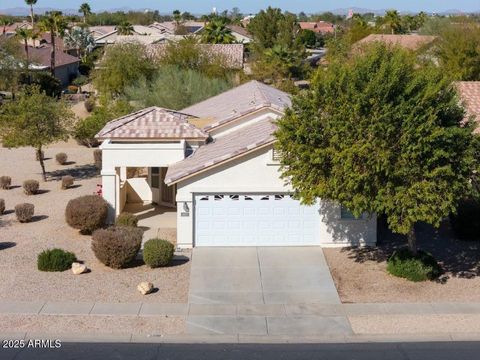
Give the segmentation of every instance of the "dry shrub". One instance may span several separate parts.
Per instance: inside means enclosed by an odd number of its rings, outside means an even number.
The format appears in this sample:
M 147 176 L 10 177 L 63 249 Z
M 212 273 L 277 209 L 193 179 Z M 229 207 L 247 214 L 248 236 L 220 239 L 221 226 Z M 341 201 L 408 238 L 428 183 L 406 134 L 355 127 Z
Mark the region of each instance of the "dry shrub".
M 2 215 L 4 213 L 5 209 L 5 201 L 4 199 L 0 199 L 0 215 Z
M 30 195 L 34 195 L 38 192 L 39 188 L 39 182 L 36 180 L 27 180 L 23 182 L 23 187 L 25 194 Z
M 106 222 L 108 213 L 108 204 L 103 198 L 97 195 L 86 195 L 70 200 L 67 205 L 65 214 L 67 223 L 72 227 L 76 229 L 79 229 L 82 234 L 90 234 L 95 230 L 104 226 Z
M 94 163 L 98 170 L 101 170 L 102 166 L 102 150 L 100 149 L 95 149 L 93 154 L 94 156 Z
M 67 154 L 62 152 L 63 153 L 60 153 L 56 154 L 56 159 L 57 163 L 61 165 L 65 165 L 68 159 L 68 158 Z
M 33 218 L 34 212 L 34 205 L 29 203 L 23 203 L 15 206 L 15 213 L 17 218 L 19 222 L 23 223 L 28 222 Z
M 63 190 L 65 190 L 72 186 L 73 186 L 74 182 L 74 177 L 73 177 L 69 175 L 66 175 L 62 177 L 61 188 Z
M 11 177 L 7 176 L 1 176 L 0 179 L 0 188 L 3 189 L 7 190 L 10 189 L 11 183 Z
M 140 249 L 143 235 L 143 230 L 139 228 L 119 226 L 114 226 L 107 229 L 100 229 L 94 232 L 92 238 L 92 249 L 97 259 L 105 265 L 115 269 L 124 268 L 134 260 Z

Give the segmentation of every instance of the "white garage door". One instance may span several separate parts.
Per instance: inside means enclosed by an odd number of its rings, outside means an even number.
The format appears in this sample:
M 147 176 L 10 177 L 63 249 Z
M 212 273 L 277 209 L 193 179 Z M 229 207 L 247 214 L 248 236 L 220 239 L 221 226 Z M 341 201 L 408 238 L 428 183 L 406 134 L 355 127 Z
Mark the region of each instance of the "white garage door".
M 286 246 L 319 245 L 319 236 L 320 219 L 318 206 L 302 206 L 299 201 L 293 199 L 288 195 L 281 194 L 273 195 L 219 194 L 213 195 L 195 195 L 195 246 Z

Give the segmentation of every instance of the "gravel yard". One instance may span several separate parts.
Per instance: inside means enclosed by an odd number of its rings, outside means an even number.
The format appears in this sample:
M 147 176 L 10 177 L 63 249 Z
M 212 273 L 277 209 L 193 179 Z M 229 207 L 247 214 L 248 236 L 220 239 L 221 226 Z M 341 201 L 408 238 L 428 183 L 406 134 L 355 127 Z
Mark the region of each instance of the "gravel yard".
M 419 248 L 430 252 L 441 264 L 446 273 L 437 281 L 431 281 L 416 283 L 392 276 L 386 272 L 386 260 L 395 248 L 406 244 L 406 240 L 392 234 L 380 224 L 378 235 L 379 243 L 377 248 L 339 248 L 323 249 L 342 302 L 347 303 L 406 302 L 480 302 L 480 241 L 474 241 L 468 242 L 456 240 L 446 222 L 438 231 L 428 226 L 419 226 L 417 233 Z
M 151 269 L 140 263 L 124 270 L 113 270 L 97 261 L 90 248 L 91 236 L 83 236 L 66 224 L 64 217 L 64 213 L 67 202 L 74 197 L 95 193 L 96 185 L 102 181 L 93 166 L 93 150 L 76 145 L 73 141 L 56 144 L 45 150 L 46 167 L 51 177 L 56 178 L 69 174 L 75 176 L 75 188 L 60 191 L 60 180 L 51 180 L 45 183 L 41 180 L 40 165 L 35 159 L 34 149 L 30 148 L 10 149 L 0 148 L 0 175 L 12 176 L 13 190 L 0 190 L 0 198 L 5 199 L 7 214 L 0 216 L 0 299 L 18 300 L 132 302 L 150 302 L 183 303 L 187 301 L 190 267 L 188 260 L 189 252 L 185 253 L 185 261 L 176 262 L 173 266 L 161 269 Z M 46 249 L 55 247 L 74 252 L 79 260 L 83 261 L 92 272 L 76 276 L 69 271 L 59 273 L 49 273 L 37 271 L 37 254 Z M 17 221 L 13 212 L 14 205 L 27 202 L 35 204 L 35 217 L 31 223 L 22 224 Z M 35 179 L 40 181 L 41 194 L 32 196 L 25 195 L 21 186 L 26 179 Z M 135 287 L 142 281 L 152 282 L 159 291 L 143 297 Z M 62 166 L 55 163 L 55 153 L 66 152 L 71 164 Z

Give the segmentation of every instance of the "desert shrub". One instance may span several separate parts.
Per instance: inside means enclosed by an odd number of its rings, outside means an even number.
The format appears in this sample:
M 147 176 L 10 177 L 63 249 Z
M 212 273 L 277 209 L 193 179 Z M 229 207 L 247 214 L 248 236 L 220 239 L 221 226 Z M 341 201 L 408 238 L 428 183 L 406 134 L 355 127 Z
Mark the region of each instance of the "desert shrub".
M 61 189 L 65 190 L 72 186 L 74 183 L 74 177 L 70 176 L 71 175 L 67 175 L 62 177 Z
M 138 217 L 133 214 L 126 212 L 124 212 L 117 217 L 116 221 L 116 225 L 119 226 L 124 226 L 137 227 L 138 225 Z
M 102 166 L 102 150 L 100 149 L 95 149 L 94 152 L 94 163 L 98 170 L 101 170 Z
M 28 222 L 33 218 L 34 212 L 34 205 L 29 203 L 23 203 L 15 206 L 14 210 L 18 221 L 22 223 Z
M 40 157 L 39 154 L 41 154 L 41 158 L 44 159 L 45 159 L 45 156 L 44 151 L 41 151 L 40 153 L 37 151 L 35 151 L 35 157 L 36 161 L 40 161 Z
M 419 281 L 432 280 L 440 276 L 442 272 L 441 268 L 432 255 L 423 251 L 418 251 L 416 256 L 407 248 L 404 248 L 394 252 L 387 261 L 387 271 L 394 276 L 405 278 L 411 281 L 417 282 Z
M 162 267 L 166 266 L 170 264 L 173 258 L 174 252 L 174 248 L 173 244 L 165 240 L 159 239 L 150 239 L 145 243 L 143 251 L 143 258 L 145 263 L 152 268 Z
M 23 187 L 25 194 L 30 195 L 34 195 L 38 192 L 39 188 L 39 182 L 36 180 L 27 180 L 23 182 Z
M 57 163 L 61 165 L 65 165 L 65 162 L 66 164 L 68 158 L 67 154 L 62 152 L 63 153 L 60 153 L 56 154 L 56 159 Z
M 2 215 L 4 213 L 5 209 L 5 201 L 4 199 L 0 199 L 0 215 Z
M 134 260 L 140 249 L 143 234 L 143 230 L 139 228 L 120 226 L 114 226 L 107 229 L 99 229 L 94 232 L 92 238 L 92 249 L 98 260 L 107 266 L 115 269 L 119 269 L 125 267 Z
M 72 227 L 76 229 L 79 229 L 82 234 L 90 234 L 95 230 L 104 226 L 106 222 L 108 213 L 108 204 L 103 198 L 97 195 L 86 195 L 70 200 L 67 205 L 65 214 L 67 223 Z
M 480 201 L 475 199 L 465 199 L 460 202 L 457 209 L 457 213 L 450 215 L 450 221 L 453 229 L 457 237 L 462 240 L 480 240 Z
M 86 99 L 84 103 L 84 106 L 87 112 L 91 113 L 94 110 L 95 106 L 95 99 L 93 97 L 89 97 L 91 98 Z
M 10 188 L 11 184 L 11 177 L 7 176 L 1 176 L 0 179 L 0 188 L 8 190 Z
M 38 255 L 37 262 L 37 266 L 39 271 L 57 272 L 64 271 L 70 269 L 72 265 L 72 263 L 76 261 L 76 257 L 75 254 L 57 248 L 55 249 L 49 249 L 42 252 Z

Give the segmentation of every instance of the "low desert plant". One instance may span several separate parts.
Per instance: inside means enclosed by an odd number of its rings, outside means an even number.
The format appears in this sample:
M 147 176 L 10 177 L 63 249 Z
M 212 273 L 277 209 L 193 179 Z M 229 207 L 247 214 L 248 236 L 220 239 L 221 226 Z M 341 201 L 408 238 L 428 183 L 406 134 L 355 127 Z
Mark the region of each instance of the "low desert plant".
M 100 149 L 95 149 L 93 155 L 94 153 L 94 163 L 98 170 L 101 170 L 102 166 L 102 150 Z
M 86 99 L 84 103 L 84 106 L 87 112 L 91 113 L 95 108 L 95 100 L 92 96 L 91 98 Z
M 138 217 L 133 214 L 126 212 L 124 212 L 119 215 L 116 220 L 116 225 L 119 226 L 124 226 L 137 227 L 138 225 Z
M 67 205 L 65 214 L 67 223 L 72 227 L 76 229 L 79 229 L 82 234 L 90 234 L 95 230 L 104 226 L 106 222 L 108 213 L 108 204 L 103 198 L 97 195 L 86 195 L 70 200 Z
M 61 189 L 63 190 L 67 189 L 72 186 L 73 186 L 74 182 L 74 177 L 69 175 L 66 175 L 62 177 L 61 182 Z
M 143 260 L 149 267 L 154 268 L 168 266 L 171 262 L 173 258 L 174 252 L 174 248 L 173 244 L 165 240 L 159 239 L 150 239 L 145 243 L 143 251 Z
M 40 161 L 40 159 L 39 152 L 37 151 L 35 151 L 35 157 L 36 161 Z M 42 160 L 46 159 L 45 158 L 45 156 L 44 151 L 41 151 L 41 154 L 40 152 Z
M 4 213 L 5 209 L 5 201 L 4 199 L 0 199 L 0 215 L 2 215 Z
M 107 229 L 99 229 L 94 232 L 92 238 L 92 249 L 98 260 L 107 266 L 116 269 L 124 268 L 134 260 L 140 249 L 143 235 L 143 230 L 139 228 L 120 226 L 114 226 Z
M 432 280 L 439 277 L 442 272 L 441 268 L 432 255 L 423 251 L 418 251 L 415 256 L 407 247 L 394 252 L 387 261 L 387 271 L 394 276 L 401 277 L 416 282 L 428 280 Z
M 60 153 L 56 154 L 56 159 L 57 163 L 61 165 L 65 165 L 67 161 L 68 157 L 67 154 L 62 152 L 63 153 Z
M 39 182 L 36 180 L 27 180 L 23 182 L 23 187 L 25 194 L 30 195 L 34 195 L 38 192 L 39 188 Z
M 23 203 L 15 206 L 14 210 L 17 218 L 19 222 L 23 223 L 28 222 L 33 218 L 34 212 L 34 205 L 29 203 Z
M 72 263 L 76 261 L 76 257 L 75 254 L 57 248 L 55 249 L 49 249 L 44 251 L 39 254 L 37 260 L 37 264 L 38 270 L 42 271 L 53 272 L 59 272 L 67 270 L 71 268 Z
M 457 209 L 457 213 L 450 215 L 450 222 L 453 229 L 457 237 L 462 240 L 480 240 L 480 201 L 476 199 L 465 199 L 460 202 Z
M 11 177 L 7 176 L 1 176 L 0 179 L 0 188 L 2 189 L 6 189 L 6 190 L 10 189 L 11 183 Z

